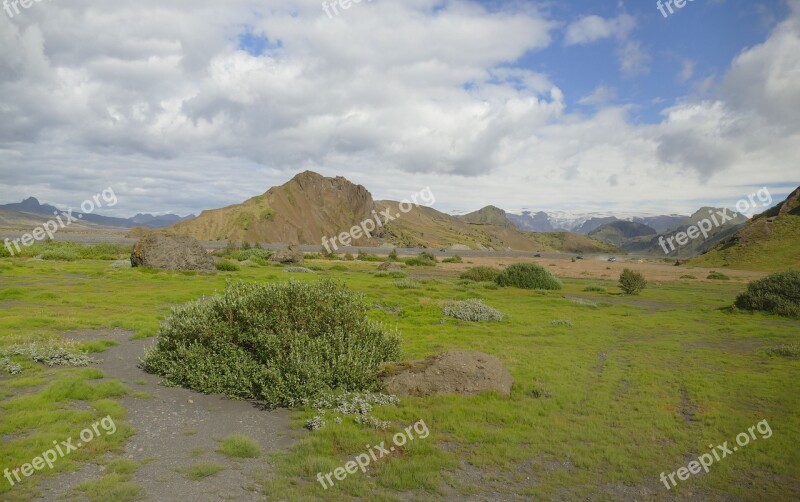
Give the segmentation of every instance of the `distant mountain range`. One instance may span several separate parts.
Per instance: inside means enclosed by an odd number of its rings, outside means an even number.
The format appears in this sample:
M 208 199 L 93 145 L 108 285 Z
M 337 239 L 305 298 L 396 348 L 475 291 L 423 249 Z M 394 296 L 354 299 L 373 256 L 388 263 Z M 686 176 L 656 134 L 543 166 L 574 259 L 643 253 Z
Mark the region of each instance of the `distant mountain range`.
M 120 218 L 104 216 L 95 213 L 85 214 L 73 210 L 73 216 L 81 216 L 81 221 L 92 223 L 99 225 L 126 228 L 132 228 L 137 226 L 141 226 L 151 228 L 163 228 L 184 220 L 195 217 L 193 215 L 182 217 L 172 214 L 160 215 L 158 216 L 150 214 L 138 214 L 131 218 Z M 52 216 L 57 212 L 61 212 L 60 208 L 47 204 L 41 204 L 39 200 L 34 197 L 29 197 L 21 202 L 2 205 L 0 205 L 0 210 L 5 210 L 31 214 Z
M 288 181 L 240 204 L 204 211 L 198 216 L 188 216 L 139 214 L 132 218 L 116 218 L 93 214 L 84 214 L 80 224 L 130 229 L 129 237 L 138 237 L 154 229 L 208 241 L 321 244 L 323 237 L 333 237 L 379 215 L 395 215 L 367 235 L 354 236 L 351 246 L 384 246 L 541 252 L 596 253 L 616 254 L 624 252 L 657 257 L 692 258 L 694 263 L 712 266 L 776 269 L 800 265 L 800 187 L 781 204 L 750 220 L 733 211 L 728 221 L 709 230 L 706 237 L 690 239 L 686 244 L 665 250 L 664 242 L 690 232 L 697 223 L 722 209 L 705 207 L 690 215 L 653 215 L 524 211 L 519 214 L 509 213 L 494 205 L 462 215 L 449 215 L 423 205 L 407 213 L 397 201 L 375 201 L 367 189 L 342 177 L 329 178 L 307 170 Z M 60 209 L 31 197 L 19 203 L 0 205 L 0 226 L 11 228 L 13 222 L 32 221 L 30 217 L 47 218 Z
M 592 231 L 605 224 L 621 221 L 630 221 L 646 225 L 659 232 L 665 231 L 678 227 L 689 215 L 658 215 L 654 216 L 636 215 L 627 216 L 604 213 L 574 213 L 563 211 L 523 211 L 519 214 L 507 213 L 507 218 L 520 229 L 533 232 L 546 231 L 570 231 L 588 236 Z

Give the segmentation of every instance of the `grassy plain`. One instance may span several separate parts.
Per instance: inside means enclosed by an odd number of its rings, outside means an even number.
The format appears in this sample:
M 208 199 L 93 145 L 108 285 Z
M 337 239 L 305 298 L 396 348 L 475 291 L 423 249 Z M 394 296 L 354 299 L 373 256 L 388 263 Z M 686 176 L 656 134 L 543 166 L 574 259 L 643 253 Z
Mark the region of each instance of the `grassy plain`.
M 109 260 L 90 259 L 87 251 L 71 262 L 16 258 L 0 258 L 0 350 L 17 342 L 56 339 L 65 333 L 91 329 L 119 328 L 134 331 L 137 337 L 153 337 L 170 308 L 222 290 L 227 280 L 264 281 L 313 281 L 320 275 L 328 275 L 363 293 L 372 306 L 370 316 L 401 332 L 404 359 L 420 358 L 449 349 L 479 350 L 499 357 L 516 378 L 511 398 L 492 395 L 403 398 L 398 406 L 377 408 L 372 414 L 394 424 L 387 432 L 368 429 L 347 419 L 314 432 L 299 431 L 314 412 L 299 410 L 293 416 L 301 438 L 290 450 L 263 457 L 273 465 L 268 475 L 252 477 L 276 500 L 341 500 L 350 497 L 366 500 L 434 500 L 474 495 L 497 499 L 574 500 L 655 500 L 736 497 L 746 500 L 787 500 L 800 498 L 800 392 L 800 360 L 769 352 L 779 345 L 797 343 L 800 321 L 740 312 L 728 308 L 745 284 L 737 281 L 658 280 L 637 297 L 622 296 L 613 279 L 565 278 L 562 291 L 542 292 L 499 288 L 457 279 L 456 267 L 406 268 L 418 286 L 400 289 L 395 278 L 376 274 L 377 263 L 312 261 L 323 270 L 313 274 L 291 274 L 276 266 L 243 267 L 240 271 L 198 274 L 112 267 Z M 0 477 L 0 500 L 31 500 L 41 478 L 75 470 L 86 462 L 108 463 L 135 431 L 125 425 L 125 409 L 114 399 L 134 391 L 90 368 L 51 368 L 20 359 L 24 371 L 18 375 L 0 375 L 0 469 L 19 467 L 58 441 L 77 434 L 95 419 L 111 414 L 119 432 L 96 440 L 13 487 Z M 659 473 L 675 471 L 716 445 L 728 441 L 765 418 L 774 433 L 769 439 L 759 438 L 669 491 L 659 482 Z M 422 418 L 431 435 L 411 442 L 325 491 L 315 477 L 333 470 L 382 441 L 391 444 L 392 434 Z M 507 315 L 501 322 L 469 323 L 443 317 L 444 301 L 478 298 Z M 137 490 L 131 474 L 111 473 L 102 479 L 113 486 L 117 479 L 121 501 L 149 495 Z M 98 352 L 104 347 L 95 343 L 84 347 Z M 344 265 L 347 270 L 329 270 L 332 265 Z

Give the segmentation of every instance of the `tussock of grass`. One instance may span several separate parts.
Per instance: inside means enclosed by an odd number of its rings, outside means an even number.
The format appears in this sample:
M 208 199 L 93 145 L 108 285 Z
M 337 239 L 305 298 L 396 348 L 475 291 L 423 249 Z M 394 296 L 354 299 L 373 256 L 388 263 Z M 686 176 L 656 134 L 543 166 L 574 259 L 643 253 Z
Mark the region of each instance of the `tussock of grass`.
M 244 435 L 232 435 L 223 439 L 218 450 L 221 453 L 229 457 L 236 458 L 258 458 L 261 454 L 261 448 L 254 440 Z
M 220 465 L 211 463 L 195 463 L 185 470 L 185 475 L 188 479 L 196 481 L 212 476 L 224 470 L 224 467 Z

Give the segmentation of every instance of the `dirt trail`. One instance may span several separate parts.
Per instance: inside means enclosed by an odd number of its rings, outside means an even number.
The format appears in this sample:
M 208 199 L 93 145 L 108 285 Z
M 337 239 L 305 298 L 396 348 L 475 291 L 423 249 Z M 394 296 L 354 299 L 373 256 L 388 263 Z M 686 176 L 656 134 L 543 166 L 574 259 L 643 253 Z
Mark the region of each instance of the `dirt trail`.
M 128 440 L 122 458 L 145 462 L 134 475 L 132 481 L 143 488 L 144 496 L 141 500 L 164 501 L 177 501 L 264 500 L 265 494 L 259 492 L 260 487 L 255 481 L 270 476 L 270 466 L 266 459 L 269 452 L 288 448 L 292 441 L 292 431 L 289 426 L 289 414 L 287 410 L 263 411 L 251 403 L 200 394 L 183 388 L 166 387 L 159 384 L 160 378 L 144 372 L 136 366 L 146 347 L 152 345 L 155 339 L 130 341 L 131 332 L 111 330 L 65 333 L 68 337 L 80 340 L 110 339 L 120 344 L 94 357 L 102 361 L 95 365 L 105 373 L 105 379 L 118 379 L 141 397 L 127 396 L 119 400 L 128 412 L 126 420 L 135 430 L 135 435 Z M 72 490 L 81 483 L 102 478 L 102 466 L 88 465 L 76 472 L 63 474 L 42 483 L 40 500 L 74 500 L 78 492 Z M 258 459 L 231 459 L 216 452 L 219 440 L 231 434 L 244 434 L 261 444 L 262 456 Z M 199 462 L 217 464 L 225 468 L 221 472 L 199 481 L 189 480 L 180 470 Z

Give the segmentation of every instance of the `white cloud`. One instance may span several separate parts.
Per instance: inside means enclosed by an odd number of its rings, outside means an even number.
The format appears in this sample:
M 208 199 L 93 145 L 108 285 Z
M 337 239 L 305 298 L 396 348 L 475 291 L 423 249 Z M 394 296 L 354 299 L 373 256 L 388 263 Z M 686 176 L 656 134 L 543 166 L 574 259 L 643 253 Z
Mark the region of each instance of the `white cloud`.
M 567 26 L 564 42 L 567 46 L 573 45 L 588 44 L 607 38 L 612 38 L 625 39 L 628 35 L 636 26 L 636 22 L 635 18 L 627 14 L 622 14 L 614 18 L 606 19 L 596 15 L 592 15 L 584 17 Z
M 284 0 L 189 1 L 119 0 L 110 4 L 80 0 L 37 4 L 12 21 L 0 15 L 0 199 L 12 200 L 31 195 L 62 204 L 77 204 L 92 193 L 111 185 L 119 197 L 118 214 L 170 210 L 185 213 L 241 201 L 306 169 L 344 176 L 369 188 L 378 197 L 402 198 L 429 184 L 443 207 L 475 208 L 486 202 L 508 207 L 575 208 L 607 204 L 670 212 L 675 200 L 698 199 L 711 192 L 738 198 L 731 185 L 785 181 L 799 154 L 800 43 L 796 14 L 776 27 L 769 40 L 740 54 L 721 83 L 711 80 L 703 100 L 686 99 L 666 111 L 662 124 L 642 125 L 630 119 L 631 108 L 611 106 L 613 91 L 601 86 L 580 102 L 599 106 L 590 116 L 568 112 L 563 91 L 551 76 L 514 67 L 516 60 L 549 46 L 556 23 L 530 7 L 488 11 L 479 5 L 461 1 L 415 0 L 363 3 L 330 20 L 315 2 L 290 4 Z M 649 56 L 637 42 L 618 39 L 623 70 L 630 76 L 646 70 Z M 236 41 L 245 31 L 270 40 L 270 49 L 258 58 L 236 47 Z M 609 31 L 576 31 L 570 40 L 585 44 Z M 627 36 L 633 27 L 617 18 L 621 25 L 607 37 Z
M 596 105 L 605 104 L 616 99 L 617 95 L 616 91 L 612 88 L 605 85 L 599 85 L 589 95 L 585 96 L 578 100 L 578 103 L 584 105 Z

